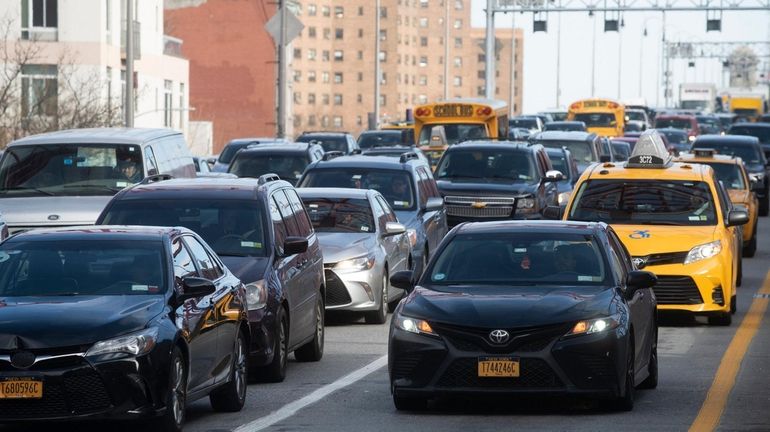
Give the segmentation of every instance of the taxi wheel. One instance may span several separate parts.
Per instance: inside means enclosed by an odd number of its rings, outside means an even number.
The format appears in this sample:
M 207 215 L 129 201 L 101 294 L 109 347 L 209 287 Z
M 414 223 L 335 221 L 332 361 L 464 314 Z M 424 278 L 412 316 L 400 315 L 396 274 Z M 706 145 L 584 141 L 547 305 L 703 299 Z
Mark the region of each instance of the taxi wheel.
M 745 244 L 743 248 L 742 255 L 744 257 L 754 257 L 757 248 L 756 229 L 755 227 L 755 231 L 752 236 L 748 243 Z
M 737 311 L 737 295 L 733 295 L 731 298 L 731 303 L 730 312 L 731 314 L 735 314 Z
M 730 326 L 732 322 L 732 314 L 728 312 L 717 315 L 711 316 L 708 317 L 708 322 L 710 325 L 721 326 Z

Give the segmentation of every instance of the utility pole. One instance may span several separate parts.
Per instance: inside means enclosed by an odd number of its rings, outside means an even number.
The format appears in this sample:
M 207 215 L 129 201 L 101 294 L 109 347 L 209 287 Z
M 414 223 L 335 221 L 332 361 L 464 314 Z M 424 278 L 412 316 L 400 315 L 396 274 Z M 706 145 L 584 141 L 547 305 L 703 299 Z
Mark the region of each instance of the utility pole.
M 379 128 L 380 118 L 380 97 L 381 91 L 380 87 L 381 83 L 380 44 L 380 28 L 381 22 L 380 18 L 381 8 L 381 0 L 375 0 L 375 55 L 374 88 L 374 106 L 373 110 L 374 120 L 374 127 L 375 129 Z
M 450 32 L 449 29 L 450 24 L 449 23 L 450 19 L 449 12 L 450 11 L 449 0 L 444 0 L 445 5 L 444 32 L 444 83 L 443 99 L 446 100 L 449 98 L 449 43 Z
M 125 81 L 126 85 L 124 106 L 125 126 L 130 128 L 134 126 L 135 109 L 134 104 L 134 35 L 133 17 L 134 13 L 133 8 L 134 4 L 134 0 L 128 0 L 126 3 L 126 77 Z
M 495 95 L 495 71 L 496 67 L 495 56 L 495 35 L 494 26 L 495 0 L 487 0 L 486 17 L 486 29 L 485 52 L 486 65 L 485 76 L 485 94 L 487 99 L 493 99 Z
M 509 112 L 510 117 L 515 115 L 515 100 L 516 64 L 516 43 L 515 20 L 516 15 L 514 11 L 512 14 L 512 27 L 511 25 L 512 32 L 511 41 L 510 78 L 510 85 L 509 83 L 510 91 Z
M 622 28 L 619 24 L 618 29 L 618 72 L 617 95 L 617 100 L 620 101 L 621 99 L 621 91 L 622 69 L 622 34 L 621 30 Z
M 286 77 L 286 50 L 287 28 L 287 16 L 288 11 L 286 7 L 287 0 L 279 0 L 280 26 L 278 49 L 278 65 L 277 120 L 276 124 L 277 126 L 276 135 L 280 138 L 284 138 L 286 134 L 286 104 L 287 106 L 286 93 L 287 84 Z
M 669 57 L 668 48 L 666 42 L 666 16 L 665 11 L 662 14 L 662 50 L 664 71 L 663 72 L 664 101 L 665 107 L 670 107 L 671 87 L 670 89 L 671 80 L 669 66 Z
M 592 52 L 591 63 L 592 61 L 591 68 L 591 98 L 595 97 L 595 67 L 596 63 L 595 59 L 596 55 L 596 21 L 595 14 L 591 13 L 592 19 Z
M 561 92 L 560 85 L 560 50 L 561 40 L 560 36 L 561 32 L 561 14 L 558 14 L 557 33 L 557 48 L 556 71 L 556 103 L 555 108 L 560 108 L 560 96 Z

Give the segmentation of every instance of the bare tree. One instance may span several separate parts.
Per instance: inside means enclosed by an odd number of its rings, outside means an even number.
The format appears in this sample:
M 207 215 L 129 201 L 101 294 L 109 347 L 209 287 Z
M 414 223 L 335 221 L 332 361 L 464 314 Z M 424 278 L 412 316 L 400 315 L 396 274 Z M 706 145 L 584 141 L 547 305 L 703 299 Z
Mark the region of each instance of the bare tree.
M 77 56 L 66 51 L 53 61 L 45 55 L 45 44 L 51 44 L 37 39 L 23 40 L 15 32 L 14 19 L 4 18 L 0 23 L 0 148 L 4 148 L 12 140 L 29 135 L 63 129 L 114 126 L 122 124 L 120 95 L 113 97 L 107 90 L 108 83 L 98 71 L 87 73 L 77 63 Z M 49 68 L 54 74 L 50 80 L 34 80 L 25 76 L 25 72 L 37 68 Z

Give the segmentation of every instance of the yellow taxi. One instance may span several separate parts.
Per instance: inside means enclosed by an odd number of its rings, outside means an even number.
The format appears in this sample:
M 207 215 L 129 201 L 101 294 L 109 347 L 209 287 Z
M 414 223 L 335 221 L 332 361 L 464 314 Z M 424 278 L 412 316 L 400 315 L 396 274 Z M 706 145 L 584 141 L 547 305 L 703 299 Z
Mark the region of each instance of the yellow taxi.
M 659 310 L 679 310 L 707 316 L 711 325 L 730 325 L 736 304 L 736 289 L 740 276 L 740 226 L 748 223 L 748 212 L 731 206 L 727 193 L 709 165 L 673 162 L 658 132 L 650 129 L 641 135 L 629 160 L 624 163 L 597 163 L 586 169 L 576 184 L 575 191 L 563 212 L 565 220 L 606 222 L 611 225 L 630 254 L 635 267 L 655 273 L 659 278 L 654 290 Z
M 756 230 L 758 218 L 758 199 L 752 189 L 758 183 L 751 183 L 741 158 L 728 155 L 719 155 L 715 149 L 699 148 L 690 153 L 681 153 L 675 160 L 681 162 L 710 165 L 715 172 L 717 178 L 727 190 L 731 202 L 735 206 L 744 208 L 749 214 L 749 222 L 743 226 L 742 232 L 743 248 L 742 252 L 744 257 L 753 257 L 756 252 L 757 245 Z

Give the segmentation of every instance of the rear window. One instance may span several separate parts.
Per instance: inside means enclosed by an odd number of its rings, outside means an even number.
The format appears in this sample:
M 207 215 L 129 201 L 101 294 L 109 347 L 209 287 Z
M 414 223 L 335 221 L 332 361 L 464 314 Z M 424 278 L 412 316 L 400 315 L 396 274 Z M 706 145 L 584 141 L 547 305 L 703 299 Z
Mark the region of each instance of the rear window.
M 760 163 L 761 157 L 759 149 L 752 145 L 747 145 L 713 142 L 699 142 L 696 140 L 692 147 L 693 149 L 700 148 L 708 148 L 715 149 L 720 154 L 738 156 L 746 163 L 755 164 Z
M 372 233 L 376 231 L 373 214 L 368 200 L 364 199 L 332 198 L 303 198 L 303 202 L 307 210 L 314 229 L 318 232 L 339 232 Z
M 761 127 L 732 126 L 729 131 L 729 134 L 734 135 L 752 136 L 757 137 L 760 142 L 765 143 L 770 143 L 770 127 L 765 128 Z
M 403 138 L 405 134 L 400 131 L 383 131 L 381 132 L 367 133 L 360 135 L 358 142 L 360 148 L 363 149 L 385 146 L 394 146 L 407 144 Z
M 415 194 L 410 173 L 400 170 L 386 170 L 355 168 L 334 168 L 314 169 L 307 172 L 300 183 L 299 187 L 335 187 L 377 190 L 386 198 L 394 210 L 411 210 L 416 208 Z
M 229 167 L 228 172 L 236 175 L 240 177 L 250 177 L 257 178 L 262 175 L 269 173 L 275 173 L 282 179 L 286 180 L 293 184 L 300 178 L 306 167 L 310 162 L 309 158 L 304 154 L 300 153 L 294 154 L 272 154 L 265 152 L 252 152 L 249 150 L 238 154 Z
M 256 142 L 238 142 L 236 143 L 230 143 L 226 146 L 218 157 L 218 161 L 225 164 L 229 164 L 232 160 L 236 153 L 240 150 L 252 144 L 256 144 Z
M 329 137 L 306 135 L 304 135 L 297 138 L 296 141 L 316 144 L 321 145 L 325 152 L 336 151 L 340 151 L 346 154 L 348 153 L 347 138 L 343 136 L 337 137 Z
M 655 123 L 655 128 L 664 128 L 687 129 L 691 129 L 692 125 L 691 121 L 687 119 L 667 119 L 657 119 Z

